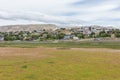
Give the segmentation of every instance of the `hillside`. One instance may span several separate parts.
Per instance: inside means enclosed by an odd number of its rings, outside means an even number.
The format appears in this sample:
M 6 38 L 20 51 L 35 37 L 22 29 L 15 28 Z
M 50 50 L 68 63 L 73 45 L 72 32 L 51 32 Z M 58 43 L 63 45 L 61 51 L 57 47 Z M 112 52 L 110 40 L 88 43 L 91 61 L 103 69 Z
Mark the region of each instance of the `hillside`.
M 12 25 L 4 26 L 0 26 L 0 32 L 10 32 L 23 31 L 32 31 L 36 30 L 39 31 L 44 29 L 47 30 L 54 30 L 58 28 L 58 26 L 51 24 L 33 24 L 29 25 Z

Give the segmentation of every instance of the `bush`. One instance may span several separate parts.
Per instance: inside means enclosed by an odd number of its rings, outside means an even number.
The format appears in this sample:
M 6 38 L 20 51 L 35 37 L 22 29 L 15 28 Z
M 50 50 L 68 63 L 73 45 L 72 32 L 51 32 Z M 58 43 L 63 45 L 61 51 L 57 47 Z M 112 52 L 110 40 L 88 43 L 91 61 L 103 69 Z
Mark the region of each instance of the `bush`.
M 27 65 L 23 65 L 22 68 L 26 69 L 28 66 Z

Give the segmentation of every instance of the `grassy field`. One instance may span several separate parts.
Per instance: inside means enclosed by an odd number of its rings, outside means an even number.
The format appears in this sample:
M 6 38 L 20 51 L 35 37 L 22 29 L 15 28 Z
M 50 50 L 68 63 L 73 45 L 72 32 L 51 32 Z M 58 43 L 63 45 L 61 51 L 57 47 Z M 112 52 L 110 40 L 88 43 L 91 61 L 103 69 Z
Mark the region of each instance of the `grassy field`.
M 86 42 L 74 43 L 76 42 L 70 43 L 71 42 L 63 43 L 53 43 L 55 44 L 49 43 L 15 43 L 7 42 L 3 42 L 1 43 L 0 44 L 0 80 L 120 80 L 120 46 L 119 42 L 96 42 L 94 43 Z M 115 49 L 110 49 L 110 48 L 114 48 Z
M 45 48 L 41 47 L 37 48 L 11 48 L 3 47 L 5 48 L 0 48 L 0 79 L 3 80 L 120 80 L 120 52 L 119 50 L 107 49 L 97 49 L 99 48 L 94 49 L 86 48 L 88 49 L 82 48 L 78 49 L 78 48 L 71 49 L 63 48 Z
M 52 43 L 47 43 L 33 42 L 1 42 L 0 45 L 0 47 L 14 47 L 29 48 L 33 48 L 41 46 L 46 47 L 60 47 L 75 48 L 109 48 L 116 49 L 120 49 L 120 42 L 66 42 Z

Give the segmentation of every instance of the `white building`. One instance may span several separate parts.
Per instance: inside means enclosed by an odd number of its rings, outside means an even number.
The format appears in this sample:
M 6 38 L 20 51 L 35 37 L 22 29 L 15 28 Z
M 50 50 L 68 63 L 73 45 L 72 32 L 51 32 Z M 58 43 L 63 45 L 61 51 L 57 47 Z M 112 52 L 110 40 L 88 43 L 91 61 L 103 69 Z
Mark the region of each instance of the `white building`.
M 4 41 L 4 36 L 0 36 L 0 41 Z

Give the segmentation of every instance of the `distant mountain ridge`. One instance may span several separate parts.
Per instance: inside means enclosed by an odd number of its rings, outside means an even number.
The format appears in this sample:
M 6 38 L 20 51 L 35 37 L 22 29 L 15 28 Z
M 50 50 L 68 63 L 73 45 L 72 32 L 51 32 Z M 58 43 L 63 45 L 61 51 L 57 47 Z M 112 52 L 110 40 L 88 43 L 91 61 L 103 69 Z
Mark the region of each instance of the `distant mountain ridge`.
M 10 32 L 23 31 L 31 31 L 29 32 L 36 30 L 38 31 L 46 29 L 44 30 L 54 30 L 58 28 L 59 27 L 53 24 L 29 24 L 27 25 L 12 25 L 4 26 L 0 26 L 0 32 Z

